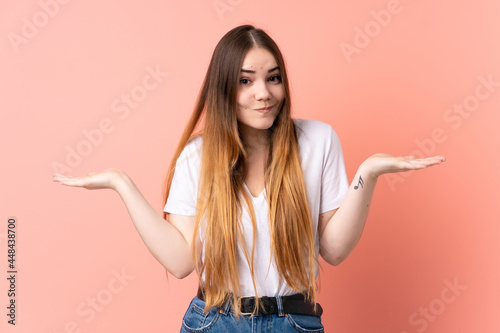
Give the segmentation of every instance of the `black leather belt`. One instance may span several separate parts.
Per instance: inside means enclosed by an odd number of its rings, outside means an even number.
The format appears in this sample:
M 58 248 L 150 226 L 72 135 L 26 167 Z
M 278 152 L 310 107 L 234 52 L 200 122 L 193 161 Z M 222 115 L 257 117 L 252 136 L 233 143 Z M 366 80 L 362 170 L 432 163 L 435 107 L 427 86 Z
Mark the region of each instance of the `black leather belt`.
M 283 313 L 286 314 L 297 314 L 321 316 L 323 312 L 323 310 L 319 303 L 316 303 L 316 310 L 314 310 L 314 306 L 312 302 L 307 301 L 302 294 L 295 294 L 287 296 L 281 296 Z M 262 306 L 258 310 L 257 315 L 266 315 L 279 314 L 277 299 L 276 297 L 261 297 L 259 300 Z M 243 315 L 250 315 L 253 313 L 255 304 L 255 297 L 241 297 L 241 308 L 240 310 Z M 204 295 L 200 288 L 198 289 L 197 296 L 199 299 L 204 300 Z

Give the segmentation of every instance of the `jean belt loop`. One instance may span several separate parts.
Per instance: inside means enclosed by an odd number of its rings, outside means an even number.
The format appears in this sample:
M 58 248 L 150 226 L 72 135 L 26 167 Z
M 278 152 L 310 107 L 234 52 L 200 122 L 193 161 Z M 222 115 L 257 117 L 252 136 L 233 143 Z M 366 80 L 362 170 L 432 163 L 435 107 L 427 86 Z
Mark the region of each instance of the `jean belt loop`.
M 276 296 L 277 305 L 278 309 L 278 313 L 279 317 L 285 316 L 285 314 L 283 310 L 282 300 L 281 296 L 277 295 L 279 296 Z
M 222 314 L 227 315 L 230 310 L 231 306 L 231 294 L 227 299 L 225 303 L 221 308 L 221 310 L 220 310 Z

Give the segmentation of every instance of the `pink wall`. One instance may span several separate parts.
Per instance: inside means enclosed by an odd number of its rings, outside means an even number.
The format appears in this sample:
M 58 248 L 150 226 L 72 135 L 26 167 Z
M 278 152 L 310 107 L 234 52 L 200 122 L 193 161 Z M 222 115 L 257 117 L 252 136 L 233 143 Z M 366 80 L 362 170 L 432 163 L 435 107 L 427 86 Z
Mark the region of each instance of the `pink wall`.
M 166 280 L 162 266 L 151 255 L 137 233 L 119 196 L 110 190 L 92 191 L 61 186 L 51 182 L 55 165 L 65 165 L 64 174 L 81 175 L 115 166 L 124 169 L 160 213 L 162 182 L 174 148 L 192 108 L 215 44 L 227 30 L 246 22 L 268 30 L 282 48 L 290 70 L 296 117 L 318 119 L 330 123 L 341 137 L 349 178 L 353 177 L 359 164 L 373 153 L 444 155 L 448 160 L 444 165 L 410 175 L 380 178 L 363 238 L 349 258 L 338 267 L 323 266 L 320 301 L 325 309 L 324 322 L 327 332 L 500 332 L 499 218 L 494 213 L 499 204 L 500 92 L 499 2 L 493 0 L 461 1 L 287 1 L 239 0 L 175 1 L 93 1 L 31 0 L 0 3 L 0 94 L 1 218 L 0 239 L 2 275 L 7 276 L 7 218 L 16 217 L 16 258 L 16 327 L 7 324 L 8 280 L 0 278 L 1 332 L 178 332 L 182 315 L 197 286 L 195 278 Z M 128 107 L 122 94 L 135 96 Z

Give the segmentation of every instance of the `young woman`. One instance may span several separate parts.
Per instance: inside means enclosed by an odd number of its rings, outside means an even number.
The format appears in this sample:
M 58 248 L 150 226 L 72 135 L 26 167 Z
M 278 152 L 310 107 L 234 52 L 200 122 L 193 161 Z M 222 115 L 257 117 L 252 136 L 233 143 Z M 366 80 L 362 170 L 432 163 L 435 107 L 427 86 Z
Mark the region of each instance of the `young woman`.
M 361 164 L 350 187 L 347 181 L 340 142 L 332 127 L 319 121 L 292 118 L 288 78 L 282 55 L 274 41 L 263 31 L 245 24 L 229 31 L 216 46 L 192 116 L 179 143 L 167 176 L 163 217 L 150 206 L 129 177 L 120 169 L 110 169 L 83 177 L 54 175 L 54 180 L 66 185 L 95 189 L 109 188 L 117 191 L 123 200 L 140 235 L 155 258 L 175 277 L 183 278 L 196 269 L 201 285 L 184 316 L 181 332 L 322 332 L 321 307 L 316 301 L 316 280 L 318 273 L 318 255 L 333 266 L 341 263 L 355 247 L 362 233 L 377 179 L 381 174 L 426 168 L 445 161 L 441 155 L 424 159 L 375 154 Z

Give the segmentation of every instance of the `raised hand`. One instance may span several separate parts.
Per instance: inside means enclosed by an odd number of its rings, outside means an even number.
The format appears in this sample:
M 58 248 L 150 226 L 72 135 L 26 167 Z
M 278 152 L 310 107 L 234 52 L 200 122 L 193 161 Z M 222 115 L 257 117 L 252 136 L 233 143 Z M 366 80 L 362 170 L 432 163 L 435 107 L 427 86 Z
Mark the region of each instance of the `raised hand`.
M 320 252 L 322 257 L 330 264 L 337 265 L 341 262 L 349 255 L 356 245 L 361 236 L 371 203 L 372 197 L 377 181 L 378 176 L 383 174 L 423 169 L 444 162 L 445 158 L 442 156 L 436 156 L 425 158 L 416 158 L 413 156 L 394 156 L 387 154 L 378 153 L 373 155 L 368 158 L 360 165 L 349 190 L 339 209 L 320 214 L 318 227 L 320 238 Z
M 171 273 L 176 277 L 182 278 L 190 274 L 194 269 L 190 241 L 194 232 L 195 224 L 195 216 L 187 216 L 170 214 L 168 224 L 163 217 L 147 201 L 127 174 L 119 169 L 111 168 L 98 173 L 94 172 L 82 177 L 67 176 L 54 173 L 54 181 L 66 186 L 81 187 L 88 189 L 113 189 L 120 195 L 138 232 L 146 245 L 155 258 Z M 196 247 L 201 249 L 201 244 Z M 199 236 L 197 241 L 201 243 Z
M 371 156 L 363 162 L 363 167 L 367 169 L 370 175 L 375 178 L 383 174 L 408 171 L 413 170 L 423 169 L 433 165 L 440 164 L 446 160 L 443 156 L 436 156 L 425 158 L 417 158 L 413 156 L 394 156 L 387 154 L 378 153 Z
M 76 177 L 68 175 L 54 174 L 53 177 L 53 181 L 58 182 L 63 185 L 77 187 L 83 187 L 90 190 L 97 189 L 111 189 L 116 190 L 116 187 L 120 179 L 124 176 L 124 172 L 120 169 L 114 168 L 110 168 L 100 172 L 91 172 L 86 176 L 80 177 Z

